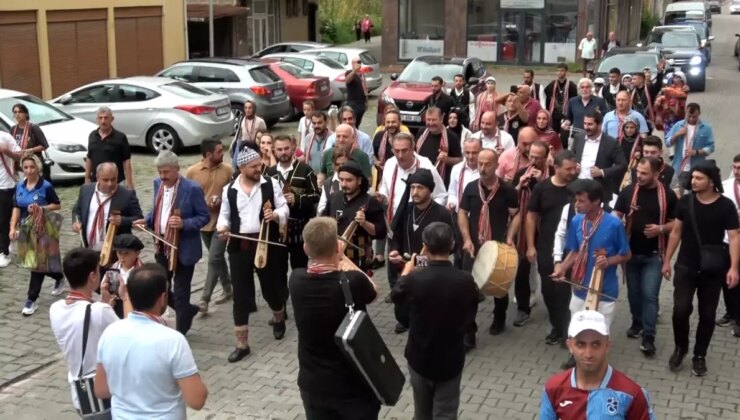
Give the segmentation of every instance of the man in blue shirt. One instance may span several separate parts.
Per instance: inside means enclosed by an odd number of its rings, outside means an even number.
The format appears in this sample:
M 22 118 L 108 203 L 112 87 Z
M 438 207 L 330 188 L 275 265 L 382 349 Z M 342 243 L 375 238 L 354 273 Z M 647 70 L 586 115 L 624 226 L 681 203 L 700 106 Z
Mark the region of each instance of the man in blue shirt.
M 637 122 L 639 135 L 642 139 L 648 135 L 649 129 L 648 125 L 644 117 L 638 112 L 632 109 L 632 104 L 630 96 L 627 91 L 619 91 L 616 97 L 616 109 L 607 113 L 604 117 L 602 125 L 602 132 L 620 141 L 623 134 L 622 125 L 627 118 Z
M 675 157 L 672 164 L 678 180 L 680 195 L 683 195 L 684 187 L 689 179 L 688 175 L 693 167 L 700 162 L 705 160 L 707 156 L 714 152 L 715 145 L 711 126 L 700 119 L 701 110 L 698 103 L 689 103 L 686 108 L 686 118 L 676 123 L 665 136 L 665 146 L 670 147 L 674 146 Z
M 565 250 L 567 254 L 562 263 L 556 264 L 552 276 L 554 280 L 565 279 L 565 273 L 572 269 L 572 281 L 582 285 L 574 289 L 570 305 L 571 314 L 586 309 L 586 299 L 589 293 L 596 291 L 603 293 L 598 298 L 599 303 L 595 309 L 604 315 L 609 326 L 613 320 L 619 285 L 617 275 L 617 266 L 627 262 L 631 256 L 628 240 L 622 222 L 615 215 L 605 212 L 602 207 L 602 189 L 600 184 L 594 180 L 583 179 L 574 183 L 575 204 L 579 214 L 575 215 L 568 226 Z M 598 285 L 591 285 L 592 275 L 596 267 L 603 272 L 602 283 Z M 569 360 L 564 366 L 572 367 L 573 359 Z M 604 250 L 604 254 L 596 255 L 598 251 Z
M 578 83 L 578 87 L 579 97 L 574 97 L 569 99 L 567 115 L 565 120 L 561 123 L 562 129 L 568 131 L 572 125 L 576 129 L 583 129 L 584 117 L 590 112 L 595 110 L 603 114 L 607 111 L 606 103 L 603 98 L 599 97 L 593 95 L 593 82 L 588 78 L 582 78 Z

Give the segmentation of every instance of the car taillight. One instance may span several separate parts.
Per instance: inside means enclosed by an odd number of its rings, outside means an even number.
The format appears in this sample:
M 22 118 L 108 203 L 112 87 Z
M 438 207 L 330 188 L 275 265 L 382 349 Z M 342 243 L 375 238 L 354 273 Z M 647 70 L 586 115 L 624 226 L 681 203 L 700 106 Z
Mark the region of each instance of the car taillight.
M 311 96 L 312 96 L 316 95 L 317 91 L 317 86 L 316 82 L 312 82 L 308 87 L 306 91 L 306 95 Z
M 340 82 L 344 82 L 346 81 L 346 77 L 344 73 L 341 74 L 335 78 L 335 81 Z
M 181 110 L 197 115 L 201 115 L 210 113 L 215 112 L 216 108 L 214 107 L 198 105 L 182 105 L 180 106 L 176 106 L 175 109 Z
M 370 67 L 361 67 L 359 71 L 359 72 L 363 74 L 367 74 L 372 72 L 372 68 Z
M 257 95 L 264 96 L 268 96 L 272 93 L 270 89 L 263 86 L 253 86 L 249 89 Z

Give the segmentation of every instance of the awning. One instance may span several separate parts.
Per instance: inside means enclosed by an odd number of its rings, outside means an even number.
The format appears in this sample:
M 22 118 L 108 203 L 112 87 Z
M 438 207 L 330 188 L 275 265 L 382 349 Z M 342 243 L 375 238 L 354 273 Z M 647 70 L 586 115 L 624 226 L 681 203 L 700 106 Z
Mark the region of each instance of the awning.
M 222 18 L 243 15 L 248 13 L 248 8 L 244 7 L 227 5 L 223 5 L 213 4 L 213 14 L 214 20 Z M 187 20 L 190 22 L 207 22 L 209 14 L 208 9 L 208 4 L 187 4 Z

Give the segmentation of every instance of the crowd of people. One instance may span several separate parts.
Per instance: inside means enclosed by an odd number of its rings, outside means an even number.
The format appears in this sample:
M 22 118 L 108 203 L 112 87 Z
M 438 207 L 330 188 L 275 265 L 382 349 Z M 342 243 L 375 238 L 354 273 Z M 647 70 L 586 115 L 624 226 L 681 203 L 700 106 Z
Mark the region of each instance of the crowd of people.
M 166 150 L 156 156 L 153 207 L 145 216 L 134 188 L 130 153 L 125 135 L 113 128 L 113 114 L 105 107 L 98 111 L 99 128 L 90 134 L 86 178 L 72 211 L 73 231 L 80 235 L 80 247 L 67 252 L 57 270 L 32 270 L 23 316 L 33 315 L 44 276 L 54 277 L 59 295 L 65 276 L 72 291 L 50 309 L 51 327 L 66 358 L 74 405 L 81 415 L 109 418 L 184 417 L 186 406 L 200 410 L 208 395 L 185 338 L 197 313 L 207 313 L 217 283 L 223 293 L 213 304 L 232 302 L 235 346 L 225 359 L 234 364 L 250 355 L 250 315 L 258 309 L 254 273 L 272 314 L 269 324 L 277 341 L 289 333 L 289 297 L 298 338 L 299 386 L 308 419 L 377 419 L 380 401 L 334 342 L 334 334 L 347 311 L 339 279 L 348 279 L 356 309 L 362 310 L 379 295 L 372 274 L 385 267 L 396 321 L 395 334 L 409 333 L 406 351 L 417 419 L 457 418 L 465 353 L 477 347 L 477 306 L 486 299 L 479 281 L 470 274 L 482 260 L 513 254 L 518 263 L 512 279 L 517 309 L 512 325 L 522 329 L 531 319 L 532 278 L 537 276 L 551 329 L 543 342 L 564 347 L 564 370 L 546 382 L 541 403 L 542 419 L 568 418 L 598 409 L 630 419 L 654 417 L 646 391 L 606 362 L 620 287 L 618 267 L 625 278 L 632 323 L 625 336 L 638 340 L 645 357 L 654 358 L 659 294 L 663 278 L 674 282 L 672 319 L 675 345 L 668 366 L 678 372 L 689 349 L 689 319 L 696 294 L 699 318 L 692 358 L 692 374 L 707 375 L 706 355 L 716 325 L 729 326 L 740 337 L 740 300 L 737 289 L 740 254 L 740 154 L 734 158 L 732 179 L 723 182 L 717 164 L 707 158 L 714 150 L 713 134 L 697 103 L 674 103 L 673 90 L 687 94 L 675 74 L 672 86 L 662 87 L 662 65 L 655 85 L 643 73 L 632 75 L 632 86 L 622 86 L 618 68 L 608 86 L 596 88 L 590 79 L 568 80 L 567 66 L 559 66 L 556 80 L 539 84 L 530 69 L 515 93 L 499 93 L 493 76 L 485 80 L 486 89 L 474 96 L 458 74 L 449 93 L 437 76 L 424 115 L 425 127 L 415 134 L 402 124 L 398 108 L 388 107 L 375 133 L 361 132 L 357 106 L 344 106 L 335 116 L 306 103 L 295 135 L 270 135 L 254 103 L 248 102 L 227 162 L 220 141 L 203 141 L 201 161 L 181 172 L 178 156 Z M 8 240 L 33 241 L 45 217 L 62 206 L 38 156 L 45 142 L 19 105 L 25 128 L 11 136 L 0 133 L 2 203 L 0 263 L 9 257 Z M 507 327 L 508 292 L 494 296 L 489 334 L 500 335 Z M 190 302 L 193 275 L 204 245 L 208 251 L 205 287 L 196 305 Z M 154 238 L 154 263 L 144 263 L 139 256 L 144 246 L 134 232 Z M 176 313 L 170 327 L 162 316 L 169 305 Z M 721 293 L 728 313 L 715 319 Z M 672 110 L 669 118 L 658 119 L 661 107 Z M 595 407 L 612 397 L 620 404 Z M 361 90 L 363 74 L 351 72 Z M 489 252 L 491 242 L 497 244 L 498 256 Z M 157 354 L 145 362 L 136 354 Z M 674 150 L 671 164 L 664 147 Z M 94 385 L 94 395 L 81 389 Z M 665 129 L 664 140 L 653 134 Z

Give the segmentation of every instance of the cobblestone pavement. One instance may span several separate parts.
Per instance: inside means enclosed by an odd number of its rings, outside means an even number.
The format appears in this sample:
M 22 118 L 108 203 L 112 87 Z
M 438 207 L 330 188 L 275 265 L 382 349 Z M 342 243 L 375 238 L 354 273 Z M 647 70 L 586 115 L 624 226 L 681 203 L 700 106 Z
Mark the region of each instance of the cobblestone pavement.
M 204 410 L 190 413 L 193 419 L 303 419 L 303 410 L 297 387 L 296 329 L 290 320 L 285 340 L 275 341 L 267 324 L 270 314 L 264 302 L 259 300 L 260 311 L 254 316 L 250 336 L 253 353 L 240 363 L 230 364 L 225 360 L 233 345 L 231 310 L 230 304 L 213 306 L 209 315 L 197 318 L 188 338 L 210 394 Z M 661 292 L 662 316 L 659 320 L 656 357 L 648 361 L 639 350 L 639 341 L 626 338 L 629 316 L 625 290 L 621 292 L 613 332 L 613 345 L 610 360 L 614 367 L 625 372 L 650 390 L 658 419 L 738 419 L 739 370 L 740 358 L 738 341 L 727 328 L 716 328 L 708 358 L 709 374 L 703 378 L 691 377 L 688 369 L 676 374 L 669 372 L 666 362 L 673 349 L 670 316 L 672 305 L 672 284 L 666 283 Z M 537 417 L 541 389 L 546 378 L 557 371 L 566 354 L 563 349 L 542 344 L 549 328 L 545 308 L 538 297 L 529 325 L 519 328 L 510 326 L 516 307 L 512 305 L 506 331 L 495 338 L 485 333 L 491 319 L 492 300 L 481 305 L 477 320 L 481 328 L 478 347 L 468 355 L 462 383 L 461 419 L 532 419 Z M 0 419 L 74 419 L 65 368 L 50 330 L 47 313 L 54 298 L 50 296 L 51 281 L 47 281 L 39 301 L 39 311 L 30 318 L 23 318 L 19 312 L 26 293 L 28 273 L 18 268 L 11 267 L 0 270 Z M 737 65 L 730 52 L 734 38 L 732 28 L 740 18 L 723 15 L 715 17 L 714 61 L 710 69 L 707 93 L 691 95 L 703 108 L 703 117 L 714 125 L 718 146 L 715 157 L 723 168 L 728 168 L 732 157 L 737 152 L 736 127 L 731 121 L 740 105 Z M 384 273 L 374 277 L 381 290 L 380 299 L 369 307 L 369 312 L 403 370 L 407 371 L 403 351 L 407 336 L 393 334 L 393 308 L 381 300 L 389 291 Z M 151 209 L 152 155 L 138 154 L 134 158 L 137 189 L 144 209 Z M 396 407 L 381 409 L 381 419 L 412 419 L 413 396 L 407 387 Z M 77 195 L 77 185 L 58 188 L 67 215 Z M 205 273 L 205 263 L 202 259 L 195 270 L 193 300 L 197 302 Z M 68 249 L 78 244 L 75 235 L 66 230 L 62 248 Z M 498 84 L 505 87 L 519 80 L 517 75 L 502 75 Z M 183 168 L 200 158 L 193 150 L 182 157 Z M 375 110 L 369 110 L 362 128 L 371 131 Z M 292 130 L 295 124 L 279 126 L 282 131 Z M 144 259 L 153 260 L 150 252 Z

